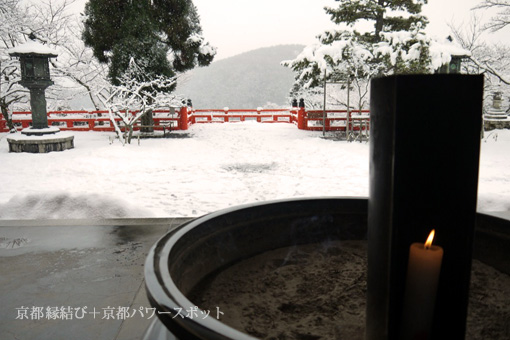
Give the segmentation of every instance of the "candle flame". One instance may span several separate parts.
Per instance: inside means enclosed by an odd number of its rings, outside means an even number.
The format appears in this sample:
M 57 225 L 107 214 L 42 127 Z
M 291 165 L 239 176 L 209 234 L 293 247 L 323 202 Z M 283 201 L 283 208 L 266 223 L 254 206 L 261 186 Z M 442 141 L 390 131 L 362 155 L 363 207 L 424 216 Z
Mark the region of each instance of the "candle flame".
M 435 233 L 435 229 L 433 229 L 430 233 L 425 243 L 425 249 L 430 249 L 431 245 L 432 247 L 432 242 L 434 238 Z

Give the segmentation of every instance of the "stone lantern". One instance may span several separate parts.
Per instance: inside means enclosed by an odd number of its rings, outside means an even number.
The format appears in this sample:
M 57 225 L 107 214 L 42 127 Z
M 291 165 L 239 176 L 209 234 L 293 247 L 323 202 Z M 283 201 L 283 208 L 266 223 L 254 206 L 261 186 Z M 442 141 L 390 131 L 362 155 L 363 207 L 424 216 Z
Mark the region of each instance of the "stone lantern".
M 61 151 L 74 148 L 74 136 L 70 134 L 61 133 L 59 128 L 48 126 L 45 92 L 46 88 L 54 84 L 50 78 L 49 59 L 57 57 L 57 53 L 52 49 L 33 40 L 29 41 L 7 51 L 11 57 L 19 58 L 21 69 L 21 81 L 18 83 L 30 90 L 30 101 L 32 116 L 32 126 L 21 131 L 23 136 L 11 136 L 7 138 L 9 145 L 10 152 L 22 152 L 43 153 L 53 151 Z
M 452 53 L 450 62 L 442 65 L 439 71 L 439 73 L 453 74 L 457 74 L 460 73 L 462 59 L 469 57 L 469 55 L 453 55 Z
M 503 99 L 502 94 L 504 94 L 500 91 L 497 91 L 493 92 L 493 105 L 492 105 L 494 109 L 501 110 L 502 108 L 502 103 Z
M 464 49 L 458 44 L 454 42 L 450 35 L 448 36 L 443 43 L 435 43 L 435 47 L 439 47 L 439 50 L 443 53 L 450 54 L 451 58 L 449 62 L 443 64 L 435 73 L 448 74 L 459 74 L 461 71 L 461 65 L 462 59 L 470 58 L 471 54 L 470 51 Z
M 41 135 L 51 133 L 56 133 L 60 129 L 48 127 L 45 92 L 46 88 L 54 84 L 50 79 L 49 62 L 49 58 L 57 57 L 56 52 L 48 47 L 32 40 L 9 50 L 9 56 L 19 58 L 21 69 L 21 80 L 19 84 L 29 89 L 30 93 L 30 100 L 32 115 L 32 127 L 22 131 L 23 134 L 30 135 Z
M 510 118 L 508 114 L 502 107 L 503 98 L 502 96 L 503 92 L 497 91 L 492 93 L 492 99 L 493 97 L 492 107 L 488 108 L 486 113 L 484 115 L 484 130 L 488 131 L 496 129 L 510 129 Z

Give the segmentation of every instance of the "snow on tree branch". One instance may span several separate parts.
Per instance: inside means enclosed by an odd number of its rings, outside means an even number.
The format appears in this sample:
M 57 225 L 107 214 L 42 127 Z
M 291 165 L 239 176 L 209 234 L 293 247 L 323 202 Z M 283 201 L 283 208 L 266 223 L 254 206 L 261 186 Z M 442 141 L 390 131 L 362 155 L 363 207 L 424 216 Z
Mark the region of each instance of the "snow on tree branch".
M 366 77 L 371 77 L 376 75 L 411 72 L 416 68 L 415 62 L 425 67 L 428 72 L 432 72 L 451 60 L 452 55 L 471 56 L 470 52 L 451 42 L 440 42 L 432 39 L 418 28 L 411 31 L 381 32 L 381 41 L 374 44 L 367 43 L 355 33 L 348 31 L 327 32 L 325 37 L 335 35 L 335 40 L 327 44 L 316 44 L 308 46 L 293 60 L 282 61 L 282 65 L 286 66 L 299 73 L 296 78 L 305 88 L 318 86 L 320 82 L 320 76 L 325 73 L 334 77 L 335 73 L 354 74 Z
M 463 47 L 471 51 L 471 57 L 463 63 L 462 67 L 464 73 L 473 74 L 484 74 L 485 97 L 489 98 L 495 93 L 499 92 L 503 94 L 505 98 L 510 98 L 510 46 L 499 44 L 491 44 L 484 41 L 480 38 L 485 28 L 481 24 L 480 16 L 473 15 L 467 24 L 454 25 L 453 23 L 449 24 L 452 34 Z M 490 108 L 492 100 L 484 100 L 485 106 Z
M 97 95 L 103 104 L 108 109 L 110 119 L 120 140 L 123 145 L 130 144 L 134 126 L 139 119 L 150 111 L 161 107 L 175 105 L 177 102 L 182 103 L 182 98 L 164 92 L 161 90 L 174 86 L 178 77 L 166 77 L 160 76 L 150 79 L 142 81 L 132 76 L 140 73 L 140 67 L 132 57 L 128 69 L 120 79 L 122 85 L 113 85 L 102 88 Z M 121 129 L 117 122 L 116 117 L 120 119 L 125 128 L 126 133 L 122 133 Z

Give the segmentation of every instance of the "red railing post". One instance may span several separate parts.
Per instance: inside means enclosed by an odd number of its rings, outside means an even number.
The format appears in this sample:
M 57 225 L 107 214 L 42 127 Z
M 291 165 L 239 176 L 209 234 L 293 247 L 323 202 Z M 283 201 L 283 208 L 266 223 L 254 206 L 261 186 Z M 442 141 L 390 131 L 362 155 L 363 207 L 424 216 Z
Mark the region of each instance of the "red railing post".
M 188 128 L 188 111 L 187 106 L 183 106 L 180 110 L 180 129 L 183 130 L 187 130 Z
M 196 122 L 196 118 L 195 114 L 196 112 L 191 106 L 190 109 L 188 111 L 188 118 L 189 126 L 195 124 Z
M 347 108 L 346 117 L 346 137 L 347 141 L 350 141 L 351 123 L 351 111 L 349 107 Z
M 227 107 L 225 107 L 224 110 L 225 113 L 224 122 L 229 122 L 229 116 L 228 118 L 229 108 Z
M 298 118 L 297 123 L 298 129 L 300 129 L 305 130 L 306 128 L 307 123 L 306 125 L 305 113 L 305 109 L 304 107 L 300 107 L 298 110 Z

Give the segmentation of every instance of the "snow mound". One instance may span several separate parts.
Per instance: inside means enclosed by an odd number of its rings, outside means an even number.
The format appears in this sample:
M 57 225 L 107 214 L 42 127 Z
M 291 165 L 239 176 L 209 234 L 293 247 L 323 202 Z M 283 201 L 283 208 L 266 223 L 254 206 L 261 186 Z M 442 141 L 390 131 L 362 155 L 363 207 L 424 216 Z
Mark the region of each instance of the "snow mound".
M 146 217 L 152 217 L 153 215 L 150 211 L 136 207 L 116 197 L 112 197 L 96 194 L 92 194 L 72 195 L 68 193 L 63 193 L 51 192 L 49 193 L 44 193 L 25 195 L 16 195 L 4 204 L 0 204 L 0 219 L 90 219 L 113 218 Z

